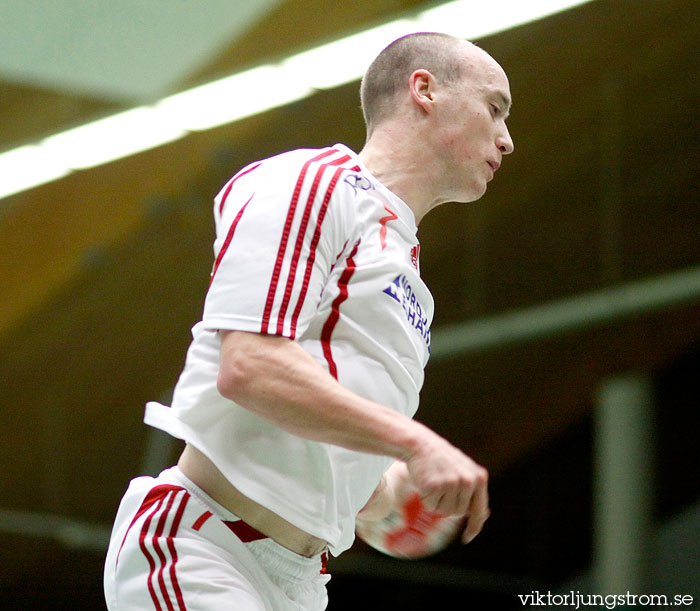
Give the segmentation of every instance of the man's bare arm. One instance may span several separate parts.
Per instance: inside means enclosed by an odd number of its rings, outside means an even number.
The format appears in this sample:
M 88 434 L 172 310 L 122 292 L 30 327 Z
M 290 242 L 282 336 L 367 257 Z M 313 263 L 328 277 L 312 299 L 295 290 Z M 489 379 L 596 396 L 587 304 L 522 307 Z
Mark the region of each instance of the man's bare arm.
M 426 507 L 444 514 L 470 514 L 468 538 L 473 538 L 479 531 L 488 514 L 487 471 L 462 452 L 427 427 L 387 407 L 363 398 L 342 386 L 297 343 L 286 338 L 234 331 L 223 331 L 222 336 L 221 363 L 217 389 L 222 395 L 291 433 L 309 439 L 341 446 L 356 451 L 389 456 L 404 461 Z

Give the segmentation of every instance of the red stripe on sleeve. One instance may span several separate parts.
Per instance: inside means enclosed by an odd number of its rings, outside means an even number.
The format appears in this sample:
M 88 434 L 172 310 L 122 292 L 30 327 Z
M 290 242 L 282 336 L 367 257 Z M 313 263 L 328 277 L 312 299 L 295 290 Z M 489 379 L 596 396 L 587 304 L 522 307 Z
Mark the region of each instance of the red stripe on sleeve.
M 322 329 L 321 338 L 323 353 L 329 367 L 329 371 L 333 377 L 337 379 L 337 367 L 332 355 L 331 343 L 331 337 L 340 316 L 339 307 L 348 297 L 348 284 L 356 268 L 354 260 L 361 240 L 358 240 L 350 254 L 346 260 L 346 266 L 342 273 L 338 283 L 339 293 L 332 303 L 332 310 Z
M 304 164 L 297 180 L 288 211 L 273 272 L 271 279 L 263 315 L 261 327 L 261 333 L 268 333 L 272 310 L 286 250 L 300 194 L 308 169 L 311 164 L 337 152 L 334 148 L 326 151 L 309 160 Z
M 292 296 L 297 267 L 303 250 L 304 241 L 313 209 L 316 196 L 320 182 L 325 171 L 328 167 L 341 165 L 351 158 L 347 155 L 320 166 L 313 181 L 299 229 L 297 234 L 297 238 L 293 255 L 290 265 L 285 291 L 278 315 L 277 328 L 277 334 L 282 336 L 284 328 L 284 321 L 289 304 Z M 327 202 L 325 197 L 324 199 L 316 226 L 318 230 L 322 221 L 321 213 L 325 214 L 324 206 L 327 207 Z M 338 169 L 333 177 L 337 183 L 337 176 L 343 169 Z M 292 340 L 294 337 L 295 329 L 291 333 Z M 328 199 L 331 197 L 326 193 Z
M 256 169 L 260 166 L 262 162 L 261 162 L 247 169 L 243 170 L 234 176 L 229 183 L 222 197 L 219 208 L 220 215 L 223 211 L 224 205 L 230 193 L 235 182 L 240 178 Z
M 332 194 L 342 173 L 346 168 L 338 168 L 335 172 L 329 184 L 320 209 L 316 225 L 315 232 L 310 245 L 310 250 L 300 293 L 291 321 L 291 337 L 295 338 L 298 320 L 308 289 L 313 268 L 317 246 L 320 240 L 322 223 L 325 217 Z M 359 171 L 359 167 L 355 166 L 351 170 Z
M 222 260 L 230 244 L 236 230 L 238 224 L 243 213 L 255 194 L 254 193 L 242 207 L 237 214 L 232 223 L 225 240 L 219 253 L 211 273 L 209 287 L 211 284 Z

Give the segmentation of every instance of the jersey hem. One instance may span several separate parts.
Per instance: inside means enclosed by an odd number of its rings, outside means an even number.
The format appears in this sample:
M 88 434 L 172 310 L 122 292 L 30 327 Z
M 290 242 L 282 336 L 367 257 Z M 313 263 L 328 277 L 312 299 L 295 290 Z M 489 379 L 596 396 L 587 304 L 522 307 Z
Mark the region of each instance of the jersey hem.
M 281 499 L 270 497 L 268 492 L 246 479 L 245 484 L 230 482 L 253 500 L 270 509 L 270 505 L 288 509 L 284 512 L 271 509 L 284 519 L 310 534 L 326 541 L 330 552 L 336 557 L 352 545 L 352 541 L 346 543 L 342 543 L 340 532 L 332 532 L 317 530 L 311 525 L 303 523 L 304 515 L 296 512 Z M 144 423 L 155 428 L 162 430 L 174 437 L 189 443 L 196 437 L 191 428 L 184 423 L 171 413 L 172 408 L 157 402 L 151 401 L 146 404 Z M 191 442 L 193 446 L 206 455 L 212 462 L 216 462 L 207 450 L 194 442 Z M 255 490 L 262 491 L 262 495 L 255 494 Z
M 239 317 L 206 317 L 200 323 L 202 328 L 211 331 L 218 331 L 220 330 L 253 332 L 265 335 L 274 335 L 278 336 L 291 337 L 288 332 L 276 333 L 278 332 L 262 332 L 262 319 L 250 319 Z

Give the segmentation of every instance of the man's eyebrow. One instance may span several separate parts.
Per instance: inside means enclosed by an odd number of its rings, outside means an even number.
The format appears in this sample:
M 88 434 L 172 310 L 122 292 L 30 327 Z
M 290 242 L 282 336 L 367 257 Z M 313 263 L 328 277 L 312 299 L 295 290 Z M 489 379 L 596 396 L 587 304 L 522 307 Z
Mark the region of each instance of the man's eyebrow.
M 503 105 L 502 111 L 506 117 L 510 114 L 510 110 L 512 105 L 510 98 L 504 93 L 499 91 L 495 93 L 500 99 Z

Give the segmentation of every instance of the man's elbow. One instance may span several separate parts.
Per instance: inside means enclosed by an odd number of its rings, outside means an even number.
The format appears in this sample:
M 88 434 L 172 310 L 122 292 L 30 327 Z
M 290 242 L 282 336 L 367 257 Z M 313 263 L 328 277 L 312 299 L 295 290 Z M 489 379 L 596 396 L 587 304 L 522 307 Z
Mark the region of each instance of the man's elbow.
M 219 370 L 217 378 L 217 389 L 222 396 L 242 405 L 259 400 L 262 393 L 268 392 L 271 381 L 277 379 L 287 371 L 290 362 L 289 347 L 295 345 L 293 341 L 287 338 L 272 336 L 265 336 L 254 333 L 231 331 L 223 334 Z
M 251 375 L 247 370 L 243 362 L 230 360 L 221 364 L 217 378 L 217 390 L 225 398 L 238 402 L 246 395 L 248 386 L 251 380 Z

